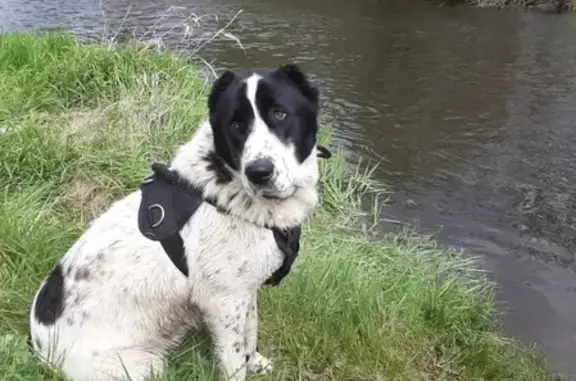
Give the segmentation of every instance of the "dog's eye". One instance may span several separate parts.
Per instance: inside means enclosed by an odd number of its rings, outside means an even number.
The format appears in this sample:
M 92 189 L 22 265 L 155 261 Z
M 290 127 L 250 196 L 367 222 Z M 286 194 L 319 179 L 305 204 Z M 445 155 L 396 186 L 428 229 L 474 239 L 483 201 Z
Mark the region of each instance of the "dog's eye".
M 242 132 L 243 130 L 243 125 L 241 123 L 234 121 L 229 124 L 230 129 L 234 130 L 238 132 Z
M 287 115 L 287 113 L 283 111 L 279 110 L 274 110 L 272 114 L 275 120 L 282 121 L 286 119 Z

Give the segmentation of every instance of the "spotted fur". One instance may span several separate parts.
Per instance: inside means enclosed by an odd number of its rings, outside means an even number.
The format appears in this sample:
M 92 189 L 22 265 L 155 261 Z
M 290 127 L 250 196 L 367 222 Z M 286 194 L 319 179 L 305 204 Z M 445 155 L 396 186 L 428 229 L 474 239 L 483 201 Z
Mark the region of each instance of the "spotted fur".
M 204 325 L 213 335 L 216 356 L 225 375 L 234 381 L 243 381 L 247 372 L 268 373 L 272 368 L 271 362 L 257 351 L 258 314 L 257 297 L 259 288 L 282 263 L 283 258 L 271 231 L 261 225 L 289 228 L 303 224 L 318 201 L 317 187 L 318 175 L 316 138 L 317 130 L 318 93 L 296 66 L 287 65 L 275 70 L 225 72 L 214 84 L 208 103 L 210 114 L 190 140 L 179 148 L 171 162 L 171 169 L 203 191 L 204 199 L 210 199 L 218 208 L 204 202 L 180 232 L 184 240 L 189 277 L 184 276 L 171 262 L 159 243 L 146 238 L 138 231 L 137 216 L 141 195 L 138 190 L 116 202 L 90 224 L 42 283 L 34 299 L 30 315 L 30 344 L 38 357 L 60 368 L 72 381 L 141 380 L 163 372 L 169 352 L 181 342 L 188 330 Z M 274 169 L 264 176 L 253 167 L 262 161 Z

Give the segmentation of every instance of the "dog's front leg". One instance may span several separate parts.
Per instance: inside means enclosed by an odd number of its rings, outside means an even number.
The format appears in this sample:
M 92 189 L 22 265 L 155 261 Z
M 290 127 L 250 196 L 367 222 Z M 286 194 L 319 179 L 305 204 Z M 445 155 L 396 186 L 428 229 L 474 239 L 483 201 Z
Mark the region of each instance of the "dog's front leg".
M 245 336 L 246 320 L 248 311 L 252 298 L 241 295 L 227 295 L 214 298 L 205 312 L 205 319 L 213 338 L 216 355 L 220 363 L 222 370 L 226 375 L 228 381 L 244 381 L 246 376 L 246 355 Z
M 269 374 L 272 370 L 272 363 L 258 352 L 258 316 L 257 297 L 257 293 L 255 293 L 252 298 L 248 308 L 247 314 L 245 334 L 246 359 L 247 361 L 247 371 L 251 373 L 262 374 Z

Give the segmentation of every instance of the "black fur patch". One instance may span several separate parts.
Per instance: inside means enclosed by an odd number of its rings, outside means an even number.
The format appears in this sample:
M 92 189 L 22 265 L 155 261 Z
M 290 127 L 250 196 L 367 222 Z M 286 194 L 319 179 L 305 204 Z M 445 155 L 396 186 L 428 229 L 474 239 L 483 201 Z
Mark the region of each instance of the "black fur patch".
M 210 122 L 213 132 L 214 143 L 216 154 L 220 157 L 233 169 L 238 171 L 240 166 L 240 158 L 242 154 L 245 142 L 249 134 L 249 128 L 253 123 L 255 116 L 249 101 L 246 97 L 246 84 L 235 74 L 231 72 L 225 72 L 214 84 L 208 100 L 209 116 Z
M 297 65 L 292 64 L 288 64 L 280 67 L 274 74 L 285 78 L 289 80 L 293 84 L 297 87 L 300 92 L 314 107 L 318 107 L 319 99 L 319 94 L 318 89 L 313 86 L 309 81 L 307 77 L 301 70 Z
M 83 281 L 81 280 L 87 281 L 89 280 L 91 275 L 89 270 L 86 268 L 80 268 L 76 271 L 75 276 L 75 280 L 78 281 Z
M 53 325 L 62 314 L 64 309 L 65 292 L 64 287 L 64 280 L 61 265 L 57 264 L 48 277 L 46 282 L 41 289 L 38 294 L 35 306 L 35 318 L 41 323 L 45 325 Z
M 308 80 L 305 74 L 295 65 L 284 65 L 268 76 L 264 76 L 258 84 L 256 95 L 256 103 L 259 113 L 274 134 L 286 143 L 294 143 L 298 160 L 302 162 L 310 155 L 315 145 L 318 128 L 317 122 L 318 114 L 318 91 Z M 282 111 L 287 113 L 286 118 L 279 122 L 272 117 L 275 111 Z
M 233 180 L 231 171 L 229 171 L 224 162 L 213 150 L 204 157 L 204 160 L 208 163 L 205 170 L 215 173 L 216 177 L 216 183 L 220 185 L 229 183 Z

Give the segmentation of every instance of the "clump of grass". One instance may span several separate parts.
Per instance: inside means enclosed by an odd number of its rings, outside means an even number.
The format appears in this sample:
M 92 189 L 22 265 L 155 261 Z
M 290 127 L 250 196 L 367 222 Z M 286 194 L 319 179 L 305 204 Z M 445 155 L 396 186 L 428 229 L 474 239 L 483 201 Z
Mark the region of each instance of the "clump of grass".
M 108 46 L 80 44 L 80 42 L 65 35 L 52 33 L 49 38 L 37 38 L 32 35 L 6 35 L 0 41 L 0 70 L 3 74 L 1 88 L 11 91 L 4 92 L 0 104 L 0 122 L 5 122 L 16 116 L 28 111 L 49 110 L 65 110 L 80 106 L 96 106 L 103 101 L 111 102 L 120 99 L 120 94 L 124 89 L 133 87 L 139 81 L 148 80 L 145 74 L 154 72 L 160 77 L 178 70 L 187 70 L 182 61 L 165 55 L 158 55 L 142 60 L 142 50 L 147 48 L 134 46 L 116 50 Z M 198 80 L 192 76 L 181 75 L 179 79 L 190 80 Z
M 0 91 L 10 97 L 0 99 L 0 119 L 9 128 L 0 138 L 0 379 L 20 380 L 63 380 L 56 372 L 39 366 L 29 355 L 25 345 L 30 299 L 44 276 L 80 234 L 90 219 L 112 200 L 134 190 L 147 172 L 151 160 L 167 160 L 178 145 L 190 137 L 205 112 L 205 84 L 183 58 L 129 46 L 122 49 L 82 44 L 69 35 L 49 34 L 40 36 L 18 35 L 0 36 Z M 366 194 L 376 199 L 383 194 L 372 179 L 370 171 L 348 170 L 340 151 L 331 161 L 322 163 L 323 203 L 305 227 L 300 260 L 282 286 L 261 291 L 261 350 L 276 361 L 276 371 L 266 380 L 292 380 L 521 381 L 551 381 L 543 359 L 530 349 L 504 338 L 499 332 L 493 304 L 492 286 L 471 260 L 440 250 L 433 239 L 408 231 L 379 238 L 358 227 L 366 221 L 360 207 Z M 193 334 L 173 357 L 167 374 L 160 380 L 217 380 L 217 373 L 206 336 Z

